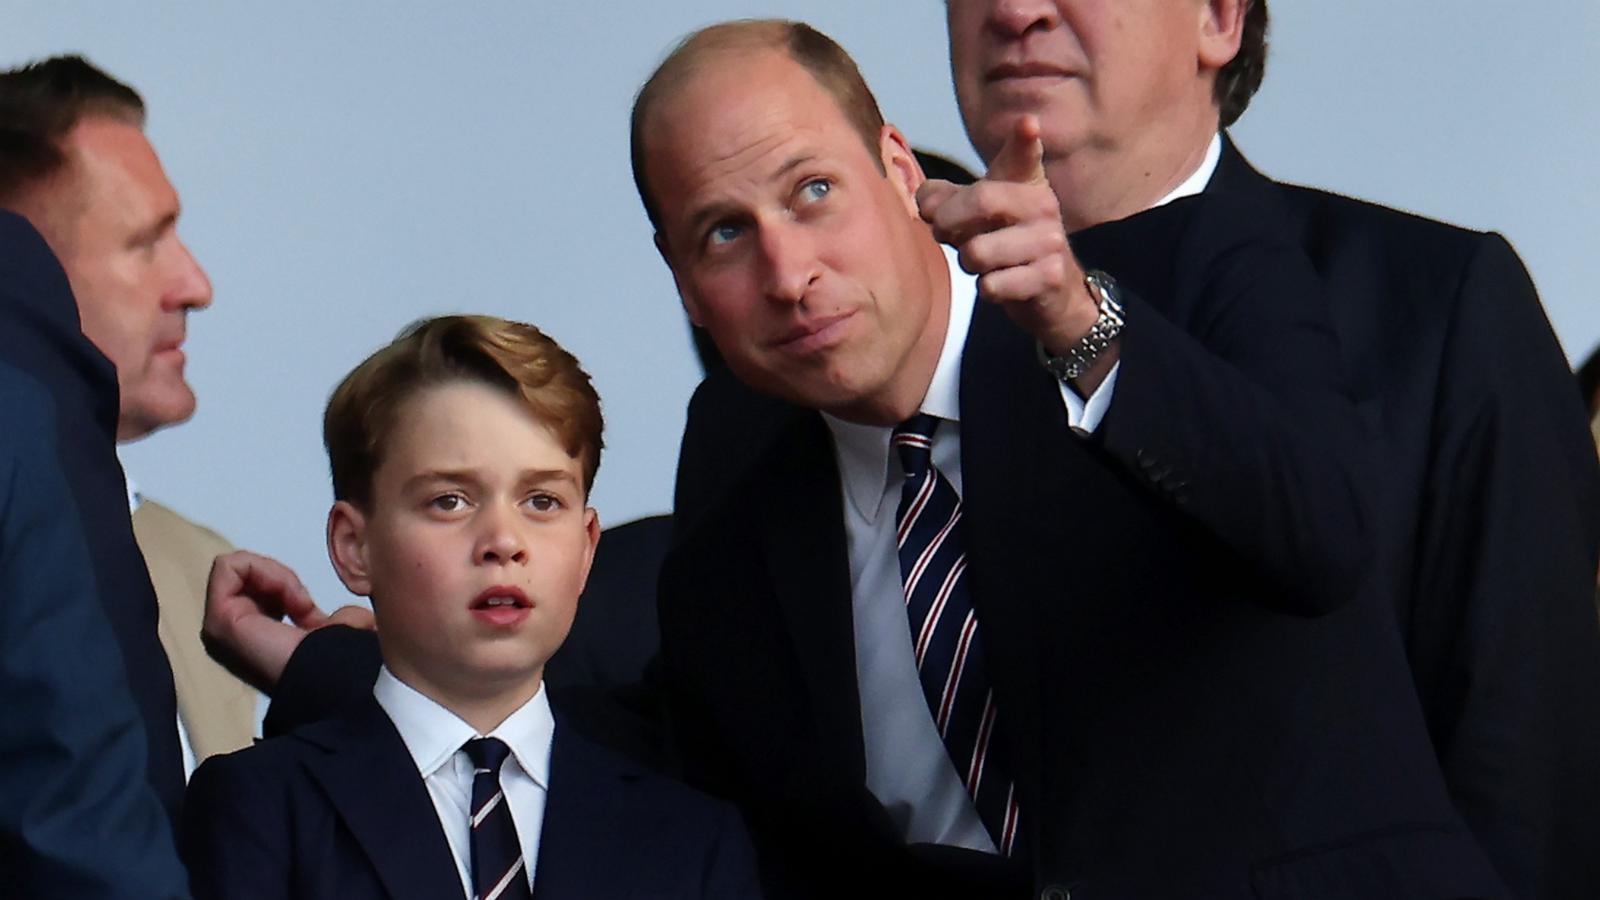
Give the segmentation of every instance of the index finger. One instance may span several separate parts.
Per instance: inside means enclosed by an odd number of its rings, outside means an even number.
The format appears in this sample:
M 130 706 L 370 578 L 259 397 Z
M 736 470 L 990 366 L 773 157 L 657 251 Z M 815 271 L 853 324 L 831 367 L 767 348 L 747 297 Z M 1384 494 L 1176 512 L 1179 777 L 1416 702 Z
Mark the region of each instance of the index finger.
M 1018 183 L 1041 183 L 1045 181 L 1041 128 L 1038 118 L 1032 114 L 1025 114 L 1018 117 L 1006 142 L 994 159 L 985 175 L 985 179 Z

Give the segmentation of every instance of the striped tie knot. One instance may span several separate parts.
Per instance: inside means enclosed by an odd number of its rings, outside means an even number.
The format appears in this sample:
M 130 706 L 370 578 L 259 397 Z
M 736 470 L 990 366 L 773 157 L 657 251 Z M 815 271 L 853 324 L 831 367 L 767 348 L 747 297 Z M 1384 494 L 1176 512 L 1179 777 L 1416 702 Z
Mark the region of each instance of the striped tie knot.
M 941 420 L 934 416 L 926 414 L 919 414 L 898 425 L 892 433 L 892 443 L 899 454 L 907 479 L 924 478 L 931 465 L 931 455 L 932 437 Z
M 477 770 L 485 771 L 498 777 L 501 768 L 510 753 L 509 747 L 498 738 L 479 738 L 467 741 L 462 748 Z

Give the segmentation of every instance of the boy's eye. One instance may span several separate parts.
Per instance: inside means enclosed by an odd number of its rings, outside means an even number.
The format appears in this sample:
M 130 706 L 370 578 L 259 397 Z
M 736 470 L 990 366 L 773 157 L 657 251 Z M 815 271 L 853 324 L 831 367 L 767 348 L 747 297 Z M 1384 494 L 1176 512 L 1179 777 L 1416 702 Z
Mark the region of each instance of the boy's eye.
M 533 509 L 540 512 L 548 512 L 560 509 L 563 505 L 561 499 L 549 494 L 536 494 L 529 497 L 525 502 Z
M 438 496 L 429 501 L 429 507 L 444 512 L 457 511 L 465 506 L 465 498 L 458 494 L 451 493 Z

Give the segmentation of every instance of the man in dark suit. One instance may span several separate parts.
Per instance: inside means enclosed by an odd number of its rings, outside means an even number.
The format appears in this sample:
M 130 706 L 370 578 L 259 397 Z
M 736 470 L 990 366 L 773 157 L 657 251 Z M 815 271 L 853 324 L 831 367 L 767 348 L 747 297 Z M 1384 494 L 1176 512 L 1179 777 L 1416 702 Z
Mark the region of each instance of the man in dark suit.
M 371 599 L 384 665 L 368 695 L 354 710 L 202 765 L 191 783 L 181 834 L 196 893 L 205 898 L 256 897 L 573 897 L 649 895 L 732 900 L 757 893 L 747 837 L 733 809 L 640 770 L 577 736 L 551 708 L 543 670 L 570 627 L 599 535 L 598 519 L 585 502 L 599 463 L 601 422 L 598 399 L 576 360 L 534 327 L 487 317 L 452 316 L 419 323 L 354 370 L 335 390 L 324 421 L 336 497 L 327 525 L 330 557 L 347 588 Z
M 83 518 L 69 479 L 77 475 L 63 463 L 82 459 L 74 444 L 110 449 L 110 437 L 69 404 L 92 401 L 115 410 L 115 393 L 108 367 L 76 332 L 72 301 L 59 267 L 40 238 L 21 218 L 0 211 L 0 361 L 0 414 L 10 425 L 0 436 L 0 643 L 0 756 L 0 867 L 6 891 L 22 896 L 169 898 L 186 896 L 185 877 L 174 852 L 168 822 L 146 776 L 147 744 L 115 637 L 106 623 L 105 606 L 127 600 L 95 570 L 103 556 L 89 540 L 105 533 L 105 523 Z M 10 340 L 34 339 L 25 356 Z M 126 510 L 112 495 L 109 510 Z
M 1329 289 L 1333 322 L 1348 367 L 1367 383 L 1362 405 L 1378 439 L 1375 581 L 1396 610 L 1414 681 L 1453 801 L 1516 896 L 1557 898 L 1600 895 L 1600 739 L 1600 648 L 1591 598 L 1600 536 L 1600 480 L 1565 364 L 1525 270 L 1504 240 L 1316 190 L 1279 185 L 1264 178 L 1223 137 L 1219 162 L 1207 188 L 1278 202 L 1287 212 L 1286 237 L 1305 250 Z M 1244 12 L 1242 46 L 1215 81 L 1218 119 L 1193 117 L 1191 105 L 1175 105 L 1189 59 L 1175 59 L 1147 34 L 1136 47 L 1107 44 L 1121 13 L 1114 4 L 953 0 L 948 5 L 952 70 L 967 129 L 982 156 L 997 154 L 1018 114 L 1037 114 L 1043 127 L 1047 175 L 1072 230 L 1127 217 L 1166 185 L 1186 178 L 1216 132 L 1238 118 L 1261 80 L 1266 58 L 1267 2 L 1209 1 L 1196 11 L 1215 23 Z M 1142 85 L 1154 104 L 1119 103 Z
M 1502 886 L 1450 805 L 1429 745 L 1387 599 L 1366 588 L 1369 461 L 1315 273 L 1299 250 L 1281 241 L 1284 211 L 1268 200 L 1175 182 L 1146 199 L 1147 213 L 1080 233 L 1068 250 L 1058 207 L 1042 175 L 1039 121 L 1017 116 L 985 179 L 967 191 L 929 185 L 842 51 L 811 29 L 789 23 L 742 23 L 700 31 L 673 53 L 640 92 L 633 119 L 635 178 L 690 316 L 709 331 L 737 379 L 712 377 L 693 400 L 679 472 L 678 537 L 661 579 L 662 648 L 675 736 L 691 781 L 739 801 L 751 823 L 773 892 L 816 897 L 853 890 L 884 896 L 1502 896 Z M 1207 30 L 1183 6 L 1142 7 L 1133 40 L 1161 28 L 1204 75 L 1188 88 L 1208 106 L 1215 69 L 1239 43 L 1238 21 Z M 957 247 L 966 276 L 939 250 L 935 233 Z M 983 713 L 964 744 L 962 707 Z M 813 861 L 840 860 L 850 879 Z
M 143 717 L 150 783 L 170 815 L 175 818 L 182 792 L 183 778 L 172 676 L 157 636 L 157 610 L 152 588 L 132 532 L 122 470 L 114 452 L 119 409 L 114 368 L 82 334 L 66 276 L 37 233 L 24 219 L 8 212 L 0 216 L 0 247 L 4 247 L 4 327 L 0 327 L 0 357 L 44 386 L 56 401 L 55 433 L 60 465 L 83 527 L 97 593 L 120 648 L 127 685 Z
M 114 638 L 106 623 L 71 493 L 57 463 L 56 408 L 48 393 L 20 371 L 0 361 L 0 414 L 20 425 L 0 433 L 0 597 L 0 700 L 7 712 L 0 720 L 0 754 L 8 763 L 0 769 L 0 863 L 7 891 L 28 897 L 171 898 L 186 896 L 185 875 L 174 853 L 169 822 L 145 776 L 145 741 Z

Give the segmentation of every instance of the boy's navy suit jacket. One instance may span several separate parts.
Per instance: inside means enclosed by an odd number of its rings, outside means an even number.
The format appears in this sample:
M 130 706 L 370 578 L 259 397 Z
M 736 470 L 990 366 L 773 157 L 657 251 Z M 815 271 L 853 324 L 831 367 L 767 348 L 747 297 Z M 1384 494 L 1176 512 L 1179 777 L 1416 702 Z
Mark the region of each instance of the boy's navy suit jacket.
M 430 796 L 397 730 L 377 702 L 370 698 L 350 712 L 230 755 L 211 758 L 195 772 L 185 804 L 181 841 L 196 898 L 449 898 L 463 896 L 460 878 Z M 753 856 L 742 823 L 732 808 L 640 769 L 575 734 L 558 715 L 534 892 L 536 900 L 571 898 L 745 898 L 758 895 Z

